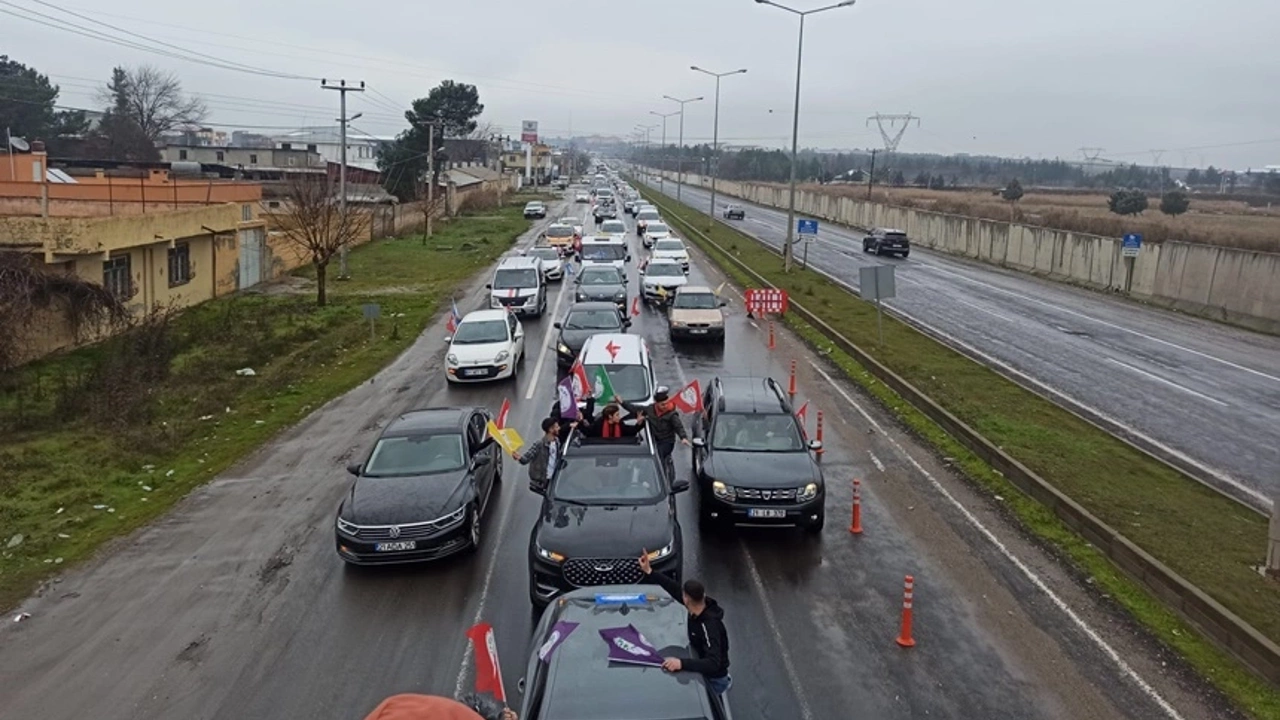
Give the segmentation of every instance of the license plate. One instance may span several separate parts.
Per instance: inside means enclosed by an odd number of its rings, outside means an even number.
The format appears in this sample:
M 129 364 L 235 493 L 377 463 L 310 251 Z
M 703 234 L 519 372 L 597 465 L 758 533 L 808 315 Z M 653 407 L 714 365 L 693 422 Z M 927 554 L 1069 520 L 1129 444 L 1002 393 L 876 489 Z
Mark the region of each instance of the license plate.
M 754 518 L 771 519 L 781 519 L 786 517 L 786 511 L 779 509 L 748 509 L 748 517 Z
M 416 549 L 416 541 L 401 541 L 399 542 L 379 543 L 375 545 L 376 552 L 386 552 L 409 551 Z
M 483 376 L 488 374 L 488 371 L 484 369 L 463 369 L 463 375 L 469 377 Z

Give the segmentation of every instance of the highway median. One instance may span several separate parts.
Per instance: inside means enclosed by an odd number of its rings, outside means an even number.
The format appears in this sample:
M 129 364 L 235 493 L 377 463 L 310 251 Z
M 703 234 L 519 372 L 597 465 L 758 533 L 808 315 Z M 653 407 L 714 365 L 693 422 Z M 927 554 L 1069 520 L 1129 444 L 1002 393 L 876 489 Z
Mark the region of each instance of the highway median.
M 1255 569 L 1265 560 L 1267 520 L 1072 413 L 893 318 L 884 318 L 884 345 L 878 344 L 875 307 L 820 274 L 802 269 L 783 274 L 777 252 L 717 220 L 707 232 L 708 216 L 642 186 L 640 191 L 736 282 L 750 288 L 764 281 L 784 289 L 808 312 L 812 323 L 791 312 L 785 322 L 982 488 L 999 499 L 1012 516 L 1086 575 L 1090 584 L 1123 608 L 1238 705 L 1255 717 L 1280 718 L 1280 699 L 1266 658 L 1240 662 L 1260 648 L 1265 656 L 1280 638 L 1280 585 L 1263 577 Z M 1232 646 L 1235 657 L 1200 633 L 1210 619 L 1197 616 L 1199 599 L 1222 608 L 1256 631 L 1251 648 Z M 1153 579 L 1142 574 L 1143 567 L 1163 567 L 1187 583 L 1181 590 L 1153 591 Z M 1020 472 L 1043 480 L 1050 489 L 1041 491 L 1013 482 Z M 1091 523 L 1114 529 L 1114 535 L 1100 538 L 1090 531 Z M 986 440 L 990 447 L 961 441 L 966 432 Z M 1213 633 L 1221 644 L 1230 633 Z

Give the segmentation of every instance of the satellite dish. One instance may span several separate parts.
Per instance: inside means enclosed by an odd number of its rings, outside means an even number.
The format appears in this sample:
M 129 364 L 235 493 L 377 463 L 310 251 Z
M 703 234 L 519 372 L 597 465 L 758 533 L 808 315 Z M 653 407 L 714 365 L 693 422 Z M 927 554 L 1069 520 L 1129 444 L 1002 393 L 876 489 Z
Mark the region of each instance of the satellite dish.
M 25 140 L 19 137 L 10 137 L 9 142 L 9 147 L 15 152 L 27 152 L 31 149 L 29 143 Z

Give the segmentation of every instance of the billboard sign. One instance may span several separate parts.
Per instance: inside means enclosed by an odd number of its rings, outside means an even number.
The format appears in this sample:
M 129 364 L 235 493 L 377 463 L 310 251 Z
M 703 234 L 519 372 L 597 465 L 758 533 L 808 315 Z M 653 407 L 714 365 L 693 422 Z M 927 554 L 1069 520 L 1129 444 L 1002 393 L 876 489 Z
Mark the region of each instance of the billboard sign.
M 522 122 L 522 126 L 521 141 L 527 143 L 538 143 L 538 122 L 526 120 Z

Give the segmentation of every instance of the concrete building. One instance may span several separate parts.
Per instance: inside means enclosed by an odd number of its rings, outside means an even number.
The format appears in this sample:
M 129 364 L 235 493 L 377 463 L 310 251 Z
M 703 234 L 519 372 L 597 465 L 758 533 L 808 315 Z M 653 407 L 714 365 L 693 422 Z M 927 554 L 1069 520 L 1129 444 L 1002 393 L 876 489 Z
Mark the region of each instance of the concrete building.
M 555 164 L 555 155 L 550 145 L 537 144 L 533 146 L 531 157 L 531 172 L 532 178 L 536 184 L 548 184 L 554 176 Z M 516 173 L 523 179 L 526 167 L 526 152 L 522 149 L 508 151 L 503 153 L 502 158 L 503 170 Z
M 301 149 L 318 153 L 327 163 L 340 164 L 342 144 L 340 127 L 334 126 L 303 128 L 274 138 L 274 147 L 284 150 Z M 347 158 L 348 166 L 378 173 L 377 159 L 379 150 L 383 145 L 394 141 L 395 138 L 372 136 L 349 129 L 347 135 Z

